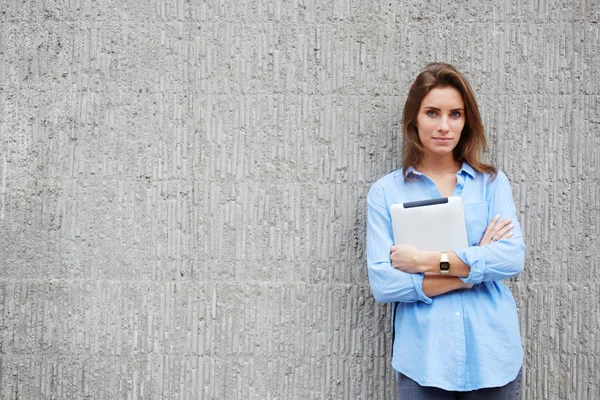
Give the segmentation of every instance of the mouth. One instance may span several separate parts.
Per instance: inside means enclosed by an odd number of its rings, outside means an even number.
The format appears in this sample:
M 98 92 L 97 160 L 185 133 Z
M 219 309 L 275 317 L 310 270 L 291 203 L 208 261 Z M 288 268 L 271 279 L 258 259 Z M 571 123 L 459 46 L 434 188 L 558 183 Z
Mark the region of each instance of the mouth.
M 452 138 L 446 137 L 433 137 L 433 140 L 441 142 L 448 142 L 452 140 Z

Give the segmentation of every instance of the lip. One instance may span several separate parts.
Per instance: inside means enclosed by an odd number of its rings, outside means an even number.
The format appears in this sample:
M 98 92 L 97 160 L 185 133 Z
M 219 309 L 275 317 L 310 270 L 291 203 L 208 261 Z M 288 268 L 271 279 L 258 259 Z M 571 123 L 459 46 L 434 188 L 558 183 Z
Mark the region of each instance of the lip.
M 443 137 L 433 137 L 433 140 L 443 142 L 451 141 L 452 139 L 453 138 Z

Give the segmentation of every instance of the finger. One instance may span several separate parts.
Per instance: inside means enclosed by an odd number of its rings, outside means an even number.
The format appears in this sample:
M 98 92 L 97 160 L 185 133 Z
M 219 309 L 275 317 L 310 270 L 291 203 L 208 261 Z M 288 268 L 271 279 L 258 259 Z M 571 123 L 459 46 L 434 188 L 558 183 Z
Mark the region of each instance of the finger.
M 482 239 L 479 244 L 480 246 L 482 245 L 486 245 L 492 243 L 492 241 L 491 236 L 490 238 Z
M 512 222 L 512 219 L 508 218 L 508 219 L 503 220 L 497 223 L 495 227 L 496 229 L 500 229 L 506 226 Z
M 510 219 L 506 219 L 499 222 L 498 223 L 495 228 L 496 228 L 496 230 L 502 229 L 504 227 L 508 225 L 512 222 L 512 219 L 508 218 Z
M 509 231 L 512 230 L 514 226 L 510 225 L 500 231 L 496 233 L 495 234 L 487 244 L 491 243 L 496 242 L 503 239 L 507 239 L 513 236 L 513 233 Z
M 509 231 L 505 233 L 501 236 L 498 236 L 498 238 L 499 240 L 504 239 L 508 239 L 514 235 L 514 233 L 510 231 Z
M 500 217 L 498 213 L 489 223 L 480 242 L 480 244 L 485 244 L 485 242 L 489 242 L 490 239 L 493 233 L 493 228 L 496 224 Z
M 491 235 L 489 237 L 490 240 L 493 240 L 493 238 L 499 239 L 503 234 L 502 230 L 507 228 L 512 220 L 510 219 L 506 219 L 504 220 L 499 222 L 495 225 L 491 231 Z M 512 229 L 513 228 L 508 228 L 508 230 Z
M 507 225 L 503 228 L 497 231 L 494 236 L 497 239 L 499 239 L 503 237 L 514 228 L 514 225 L 512 224 L 508 224 L 510 225 Z
M 510 219 L 506 219 L 499 222 L 492 228 L 491 233 L 491 237 L 495 237 L 497 238 L 499 237 L 498 232 L 510 224 L 513 221 Z
M 480 244 L 484 244 L 484 242 L 489 242 L 493 233 L 493 229 L 500 217 L 498 213 L 490 222 L 488 225 L 480 242 Z

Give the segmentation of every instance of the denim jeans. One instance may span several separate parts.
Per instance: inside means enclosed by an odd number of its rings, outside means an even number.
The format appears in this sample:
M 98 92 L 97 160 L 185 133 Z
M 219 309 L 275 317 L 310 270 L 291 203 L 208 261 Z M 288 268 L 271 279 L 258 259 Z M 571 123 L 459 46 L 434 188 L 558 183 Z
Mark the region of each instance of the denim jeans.
M 397 372 L 398 390 L 398 399 L 401 400 L 485 400 L 520 400 L 521 396 L 522 380 L 522 371 L 519 371 L 517 377 L 511 382 L 501 387 L 487 388 L 471 391 L 462 392 L 460 391 L 448 391 L 433 387 L 424 387 L 402 374 Z

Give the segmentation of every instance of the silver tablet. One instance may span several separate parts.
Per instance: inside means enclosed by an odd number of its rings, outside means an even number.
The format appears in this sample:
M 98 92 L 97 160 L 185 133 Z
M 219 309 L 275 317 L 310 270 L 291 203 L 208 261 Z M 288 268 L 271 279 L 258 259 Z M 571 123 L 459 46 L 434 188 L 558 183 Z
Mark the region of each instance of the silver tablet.
M 411 245 L 420 250 L 445 251 L 468 247 L 468 243 L 462 198 L 458 197 L 451 197 L 419 201 L 392 205 L 390 210 L 392 219 L 394 240 L 395 244 Z

